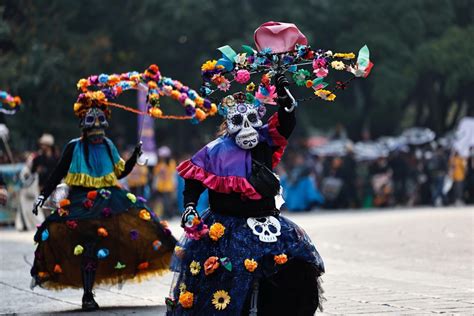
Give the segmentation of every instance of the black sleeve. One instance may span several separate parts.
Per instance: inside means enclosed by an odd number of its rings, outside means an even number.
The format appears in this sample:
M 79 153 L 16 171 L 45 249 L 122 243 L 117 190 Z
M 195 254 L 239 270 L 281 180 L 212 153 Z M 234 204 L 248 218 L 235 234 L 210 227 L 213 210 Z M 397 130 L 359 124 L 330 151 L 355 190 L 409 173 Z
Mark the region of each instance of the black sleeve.
M 73 153 L 75 146 L 75 142 L 70 142 L 66 147 L 63 152 L 62 156 L 59 161 L 51 175 L 49 177 L 41 193 L 45 198 L 48 198 L 50 194 L 54 191 L 56 187 L 66 175 L 69 169 L 72 159 Z
M 118 177 L 118 179 L 120 179 L 124 178 L 129 175 L 132 171 L 137 161 L 137 155 L 134 154 L 126 161 L 124 170 L 123 171 Z
M 289 138 L 294 129 L 296 125 L 296 114 L 295 116 L 296 109 L 289 113 L 285 109 L 285 107 L 291 108 L 291 101 L 289 97 L 280 98 L 280 96 L 277 100 L 277 104 L 279 105 L 278 114 L 279 125 L 277 129 L 280 134 L 287 139 Z
M 184 204 L 185 206 L 190 203 L 194 203 L 196 205 L 199 199 L 200 195 L 204 192 L 205 188 L 201 182 L 197 180 L 186 179 L 185 182 L 185 187 L 183 193 L 184 200 Z

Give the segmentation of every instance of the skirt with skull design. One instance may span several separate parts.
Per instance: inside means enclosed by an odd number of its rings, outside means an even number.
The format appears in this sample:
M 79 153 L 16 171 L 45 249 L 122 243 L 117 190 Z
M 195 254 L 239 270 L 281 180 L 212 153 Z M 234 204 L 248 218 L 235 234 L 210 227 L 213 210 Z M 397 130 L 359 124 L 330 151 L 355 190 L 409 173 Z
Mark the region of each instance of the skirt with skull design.
M 303 262 L 312 267 L 318 286 L 320 296 L 322 291 L 319 287 L 319 278 L 324 272 L 324 263 L 316 248 L 304 230 L 290 220 L 282 216 L 274 217 L 251 218 L 228 216 L 216 213 L 209 210 L 202 215 L 202 219 L 209 229 L 208 233 L 197 240 L 183 236 L 176 246 L 171 265 L 171 269 L 175 272 L 170 294 L 166 301 L 168 308 L 168 315 L 240 315 L 249 299 L 255 281 L 270 278 L 295 261 Z

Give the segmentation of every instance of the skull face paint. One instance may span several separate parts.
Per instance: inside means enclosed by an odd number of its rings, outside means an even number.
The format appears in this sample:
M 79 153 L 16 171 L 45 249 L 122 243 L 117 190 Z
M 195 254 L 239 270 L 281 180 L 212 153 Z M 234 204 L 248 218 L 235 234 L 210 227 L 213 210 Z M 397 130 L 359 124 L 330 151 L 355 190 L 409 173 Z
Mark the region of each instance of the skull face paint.
M 260 118 L 260 115 L 257 109 L 254 105 L 246 103 L 240 103 L 236 104 L 228 105 L 227 110 L 227 129 L 230 135 L 235 135 L 235 142 L 240 148 L 248 150 L 254 148 L 258 143 L 259 135 L 256 129 L 262 126 L 262 122 Z
M 105 130 L 109 125 L 105 113 L 101 110 L 97 108 L 90 108 L 87 112 L 83 119 L 81 121 L 81 126 L 85 134 L 89 141 L 93 143 L 98 143 L 102 142 L 105 135 Z

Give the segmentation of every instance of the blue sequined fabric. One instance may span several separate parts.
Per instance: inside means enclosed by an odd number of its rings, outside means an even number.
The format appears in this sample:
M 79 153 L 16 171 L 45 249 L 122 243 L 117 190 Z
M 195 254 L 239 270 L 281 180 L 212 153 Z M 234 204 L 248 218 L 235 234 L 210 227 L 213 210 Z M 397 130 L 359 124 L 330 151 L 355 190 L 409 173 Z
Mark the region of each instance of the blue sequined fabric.
M 221 223 L 225 228 L 224 235 L 215 242 L 207 235 L 198 240 L 194 240 L 184 237 L 177 244 L 183 251 L 175 251 L 172 261 L 171 268 L 176 273 L 170 296 L 176 303 L 175 308 L 169 308 L 168 315 L 240 315 L 241 311 L 254 280 L 268 277 L 278 272 L 283 266 L 275 263 L 274 255 L 286 254 L 288 259 L 287 264 L 296 259 L 314 265 L 321 274 L 324 272 L 324 264 L 320 255 L 304 230 L 288 219 L 282 216 L 278 217 L 281 227 L 281 235 L 277 237 L 277 241 L 270 243 L 261 242 L 258 237 L 247 224 L 247 218 L 226 216 L 207 211 L 201 217 L 210 228 L 213 223 Z M 232 265 L 231 272 L 222 265 L 214 272 L 206 276 L 204 272 L 204 263 L 211 255 L 220 258 L 228 258 Z M 213 294 L 219 290 L 227 291 L 230 297 L 230 303 L 222 310 L 217 310 L 212 302 Z M 185 290 L 194 294 L 193 308 L 184 308 L 179 303 L 179 296 L 185 285 Z M 249 272 L 244 265 L 245 259 L 254 259 L 259 264 L 255 272 Z M 201 270 L 197 275 L 191 275 L 190 266 L 192 261 L 200 262 Z

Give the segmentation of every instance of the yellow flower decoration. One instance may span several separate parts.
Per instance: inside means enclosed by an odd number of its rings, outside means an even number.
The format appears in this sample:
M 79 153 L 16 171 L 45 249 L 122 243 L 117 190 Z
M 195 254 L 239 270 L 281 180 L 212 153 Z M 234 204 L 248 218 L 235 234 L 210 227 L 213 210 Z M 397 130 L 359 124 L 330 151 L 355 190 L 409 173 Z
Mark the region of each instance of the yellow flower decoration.
M 345 64 L 341 61 L 332 61 L 331 63 L 331 67 L 337 70 L 344 70 L 345 68 Z
M 82 254 L 84 250 L 83 246 L 79 245 L 76 245 L 74 249 L 74 255 L 80 255 Z
M 182 293 L 186 291 L 187 287 L 185 283 L 180 283 L 179 287 L 180 293 Z
M 151 219 L 151 214 L 147 211 L 149 210 L 143 209 L 139 212 L 139 217 L 144 220 L 146 221 L 150 221 Z
M 245 259 L 244 263 L 245 267 L 249 272 L 253 272 L 257 269 L 258 265 L 258 263 L 253 259 Z
M 217 290 L 213 295 L 212 303 L 217 310 L 223 310 L 228 306 L 226 305 L 230 304 L 231 298 L 227 292 L 223 290 Z
M 288 259 L 286 254 L 281 254 L 279 255 L 275 255 L 274 258 L 275 263 L 280 265 L 285 264 L 288 260 Z
M 316 95 L 322 99 L 325 100 L 330 101 L 334 101 L 334 100 L 336 97 L 336 95 L 331 92 L 332 91 L 322 89 L 318 89 L 320 90 L 315 91 L 315 95 Z
M 224 235 L 225 227 L 220 223 L 217 222 L 212 225 L 211 226 L 209 230 L 209 235 L 212 240 L 216 241 L 221 238 Z
M 201 66 L 201 70 L 204 72 L 205 71 L 211 71 L 215 69 L 217 62 L 217 60 L 208 60 Z
M 355 58 L 355 54 L 351 52 L 352 53 L 335 53 L 334 56 L 336 58 L 350 59 L 354 59 Z
M 183 258 L 185 252 L 183 248 L 179 246 L 175 246 L 174 251 L 176 256 L 181 259 Z
M 131 193 L 127 193 L 126 195 L 129 200 L 133 203 L 136 203 L 137 199 L 135 195 Z
M 256 86 L 255 85 L 252 81 L 251 83 L 250 83 L 246 86 L 246 90 L 249 92 L 253 92 L 254 91 Z
M 201 266 L 199 262 L 193 260 L 190 265 L 190 271 L 193 276 L 195 276 L 200 273 L 201 267 Z
M 188 291 L 185 291 L 181 293 L 179 297 L 179 302 L 182 306 L 184 308 L 190 308 L 193 306 L 194 294 Z

